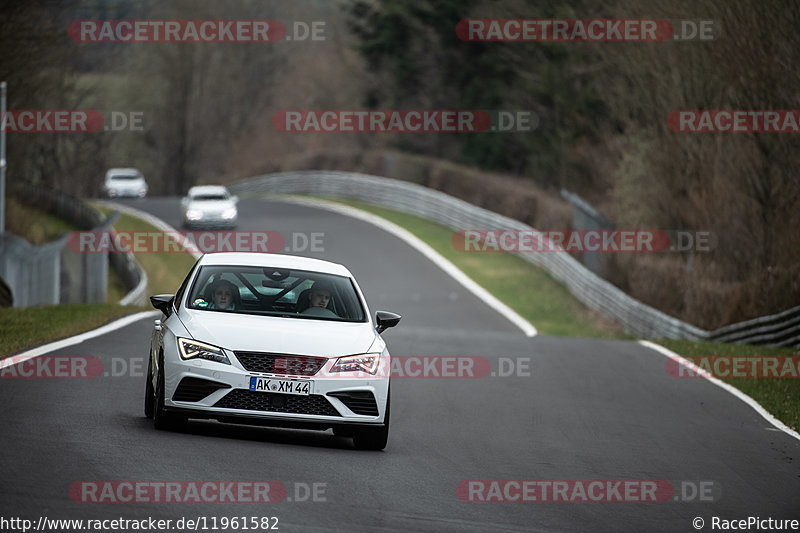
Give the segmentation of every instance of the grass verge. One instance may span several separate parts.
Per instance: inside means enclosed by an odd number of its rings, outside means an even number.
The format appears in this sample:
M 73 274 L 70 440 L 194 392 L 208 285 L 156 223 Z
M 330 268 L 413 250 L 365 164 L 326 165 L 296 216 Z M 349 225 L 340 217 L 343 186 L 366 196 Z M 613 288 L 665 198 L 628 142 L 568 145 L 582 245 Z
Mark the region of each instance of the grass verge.
M 121 306 L 114 304 L 67 304 L 61 305 L 24 308 L 0 308 L 0 320 L 3 324 L 4 333 L 0 338 L 0 357 L 13 354 L 23 350 L 94 329 L 126 315 L 145 310 L 143 307 Z
M 471 253 L 457 251 L 452 244 L 453 230 L 419 217 L 349 199 L 327 197 L 323 199 L 351 206 L 382 217 L 404 228 L 425 242 L 460 269 L 469 277 L 534 325 L 542 335 L 603 338 L 631 338 L 614 322 L 587 308 L 568 292 L 567 288 L 540 268 L 514 255 L 506 253 Z

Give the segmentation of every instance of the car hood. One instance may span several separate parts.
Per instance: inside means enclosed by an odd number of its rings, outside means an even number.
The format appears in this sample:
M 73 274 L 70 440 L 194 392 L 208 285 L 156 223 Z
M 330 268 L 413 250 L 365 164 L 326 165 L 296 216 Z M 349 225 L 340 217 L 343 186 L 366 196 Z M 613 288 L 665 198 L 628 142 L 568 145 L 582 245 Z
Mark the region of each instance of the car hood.
M 186 314 L 182 314 L 181 318 L 190 335 L 195 339 L 235 351 L 257 351 L 333 357 L 367 352 L 376 340 L 377 334 L 370 323 L 348 323 L 320 320 L 293 318 L 269 317 L 209 311 L 186 310 Z

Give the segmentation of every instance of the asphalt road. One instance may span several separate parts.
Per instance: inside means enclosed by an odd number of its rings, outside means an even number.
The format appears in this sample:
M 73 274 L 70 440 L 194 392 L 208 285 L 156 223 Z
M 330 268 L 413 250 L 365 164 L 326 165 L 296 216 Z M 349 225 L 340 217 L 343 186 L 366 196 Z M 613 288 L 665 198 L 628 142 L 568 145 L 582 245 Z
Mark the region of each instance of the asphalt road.
M 325 433 L 192 422 L 184 433 L 157 432 L 142 414 L 144 374 L 152 317 L 52 354 L 100 357 L 110 375 L 89 379 L 0 379 L 0 518 L 171 519 L 204 517 L 211 532 L 211 517 L 278 517 L 278 531 L 694 531 L 692 519 L 702 517 L 709 531 L 714 516 L 726 520 L 748 518 L 800 519 L 800 442 L 774 428 L 743 402 L 704 380 L 671 378 L 665 369 L 666 358 L 633 342 L 545 337 L 529 338 L 403 242 L 369 224 L 326 211 L 271 201 L 241 200 L 239 230 L 324 233 L 324 252 L 300 253 L 347 264 L 361 284 L 373 313 L 380 308 L 404 315 L 401 325 L 383 334 L 393 355 L 486 357 L 500 374 L 501 362 L 529 363 L 529 373 L 473 379 L 410 378 L 393 380 L 392 421 L 389 444 L 384 452 L 354 451 L 350 440 Z M 126 503 L 79 503 L 70 498 L 70 486 L 79 481 L 210 481 L 274 480 L 288 487 L 288 498 L 278 503 Z M 457 488 L 463 480 L 624 480 L 663 480 L 676 490 L 665 502 L 477 502 L 460 500 Z M 177 198 L 154 198 L 128 203 L 178 226 Z M 300 501 L 316 483 L 318 501 Z M 14 531 L 10 525 L 0 522 L 0 531 Z M 689 499 L 698 487 L 708 491 Z M 535 297 L 535 287 L 520 287 Z

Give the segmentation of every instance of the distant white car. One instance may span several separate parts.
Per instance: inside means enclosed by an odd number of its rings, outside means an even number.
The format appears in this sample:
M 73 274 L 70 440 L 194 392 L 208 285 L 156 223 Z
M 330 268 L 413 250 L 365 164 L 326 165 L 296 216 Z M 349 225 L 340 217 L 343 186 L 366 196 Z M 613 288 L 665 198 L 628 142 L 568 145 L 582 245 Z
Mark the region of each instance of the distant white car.
M 244 423 L 321 430 L 332 428 L 336 435 L 353 437 L 356 448 L 379 450 L 387 445 L 390 411 L 390 356 L 380 332 L 399 323 L 401 316 L 379 310 L 373 322 L 364 297 L 350 271 L 342 265 L 309 258 L 284 255 L 234 252 L 207 254 L 200 258 L 175 294 L 150 296 L 151 304 L 164 313 L 152 332 L 145 396 L 145 412 L 159 430 L 180 427 L 190 418 L 211 419 L 232 423 Z
M 237 206 L 238 200 L 237 196 L 232 196 L 224 186 L 207 185 L 205 186 L 196 186 L 189 189 L 187 196 L 183 198 L 181 202 L 182 220 L 183 226 L 187 228 L 203 228 L 232 229 L 236 227 L 238 218 L 238 211 Z
M 106 173 L 103 188 L 104 193 L 108 198 L 127 197 L 145 197 L 148 191 L 148 186 L 141 172 L 134 168 L 111 168 Z

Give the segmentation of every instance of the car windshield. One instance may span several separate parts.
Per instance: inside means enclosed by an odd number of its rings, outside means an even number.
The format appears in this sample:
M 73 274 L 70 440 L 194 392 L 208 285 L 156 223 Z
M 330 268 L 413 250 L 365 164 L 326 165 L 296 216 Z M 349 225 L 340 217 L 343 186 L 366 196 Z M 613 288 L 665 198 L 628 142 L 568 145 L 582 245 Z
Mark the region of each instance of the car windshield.
M 192 201 L 213 201 L 226 200 L 230 197 L 225 193 L 202 193 L 191 196 Z
M 115 174 L 117 175 L 113 175 L 109 178 L 113 181 L 117 181 L 119 180 L 128 181 L 137 180 L 141 178 L 141 176 L 134 174 Z
M 291 318 L 353 322 L 366 322 L 366 314 L 357 294 L 353 283 L 349 277 L 310 271 L 280 268 L 245 266 L 204 266 L 199 271 L 193 283 L 190 295 L 186 302 L 186 307 L 197 310 L 286 317 Z

